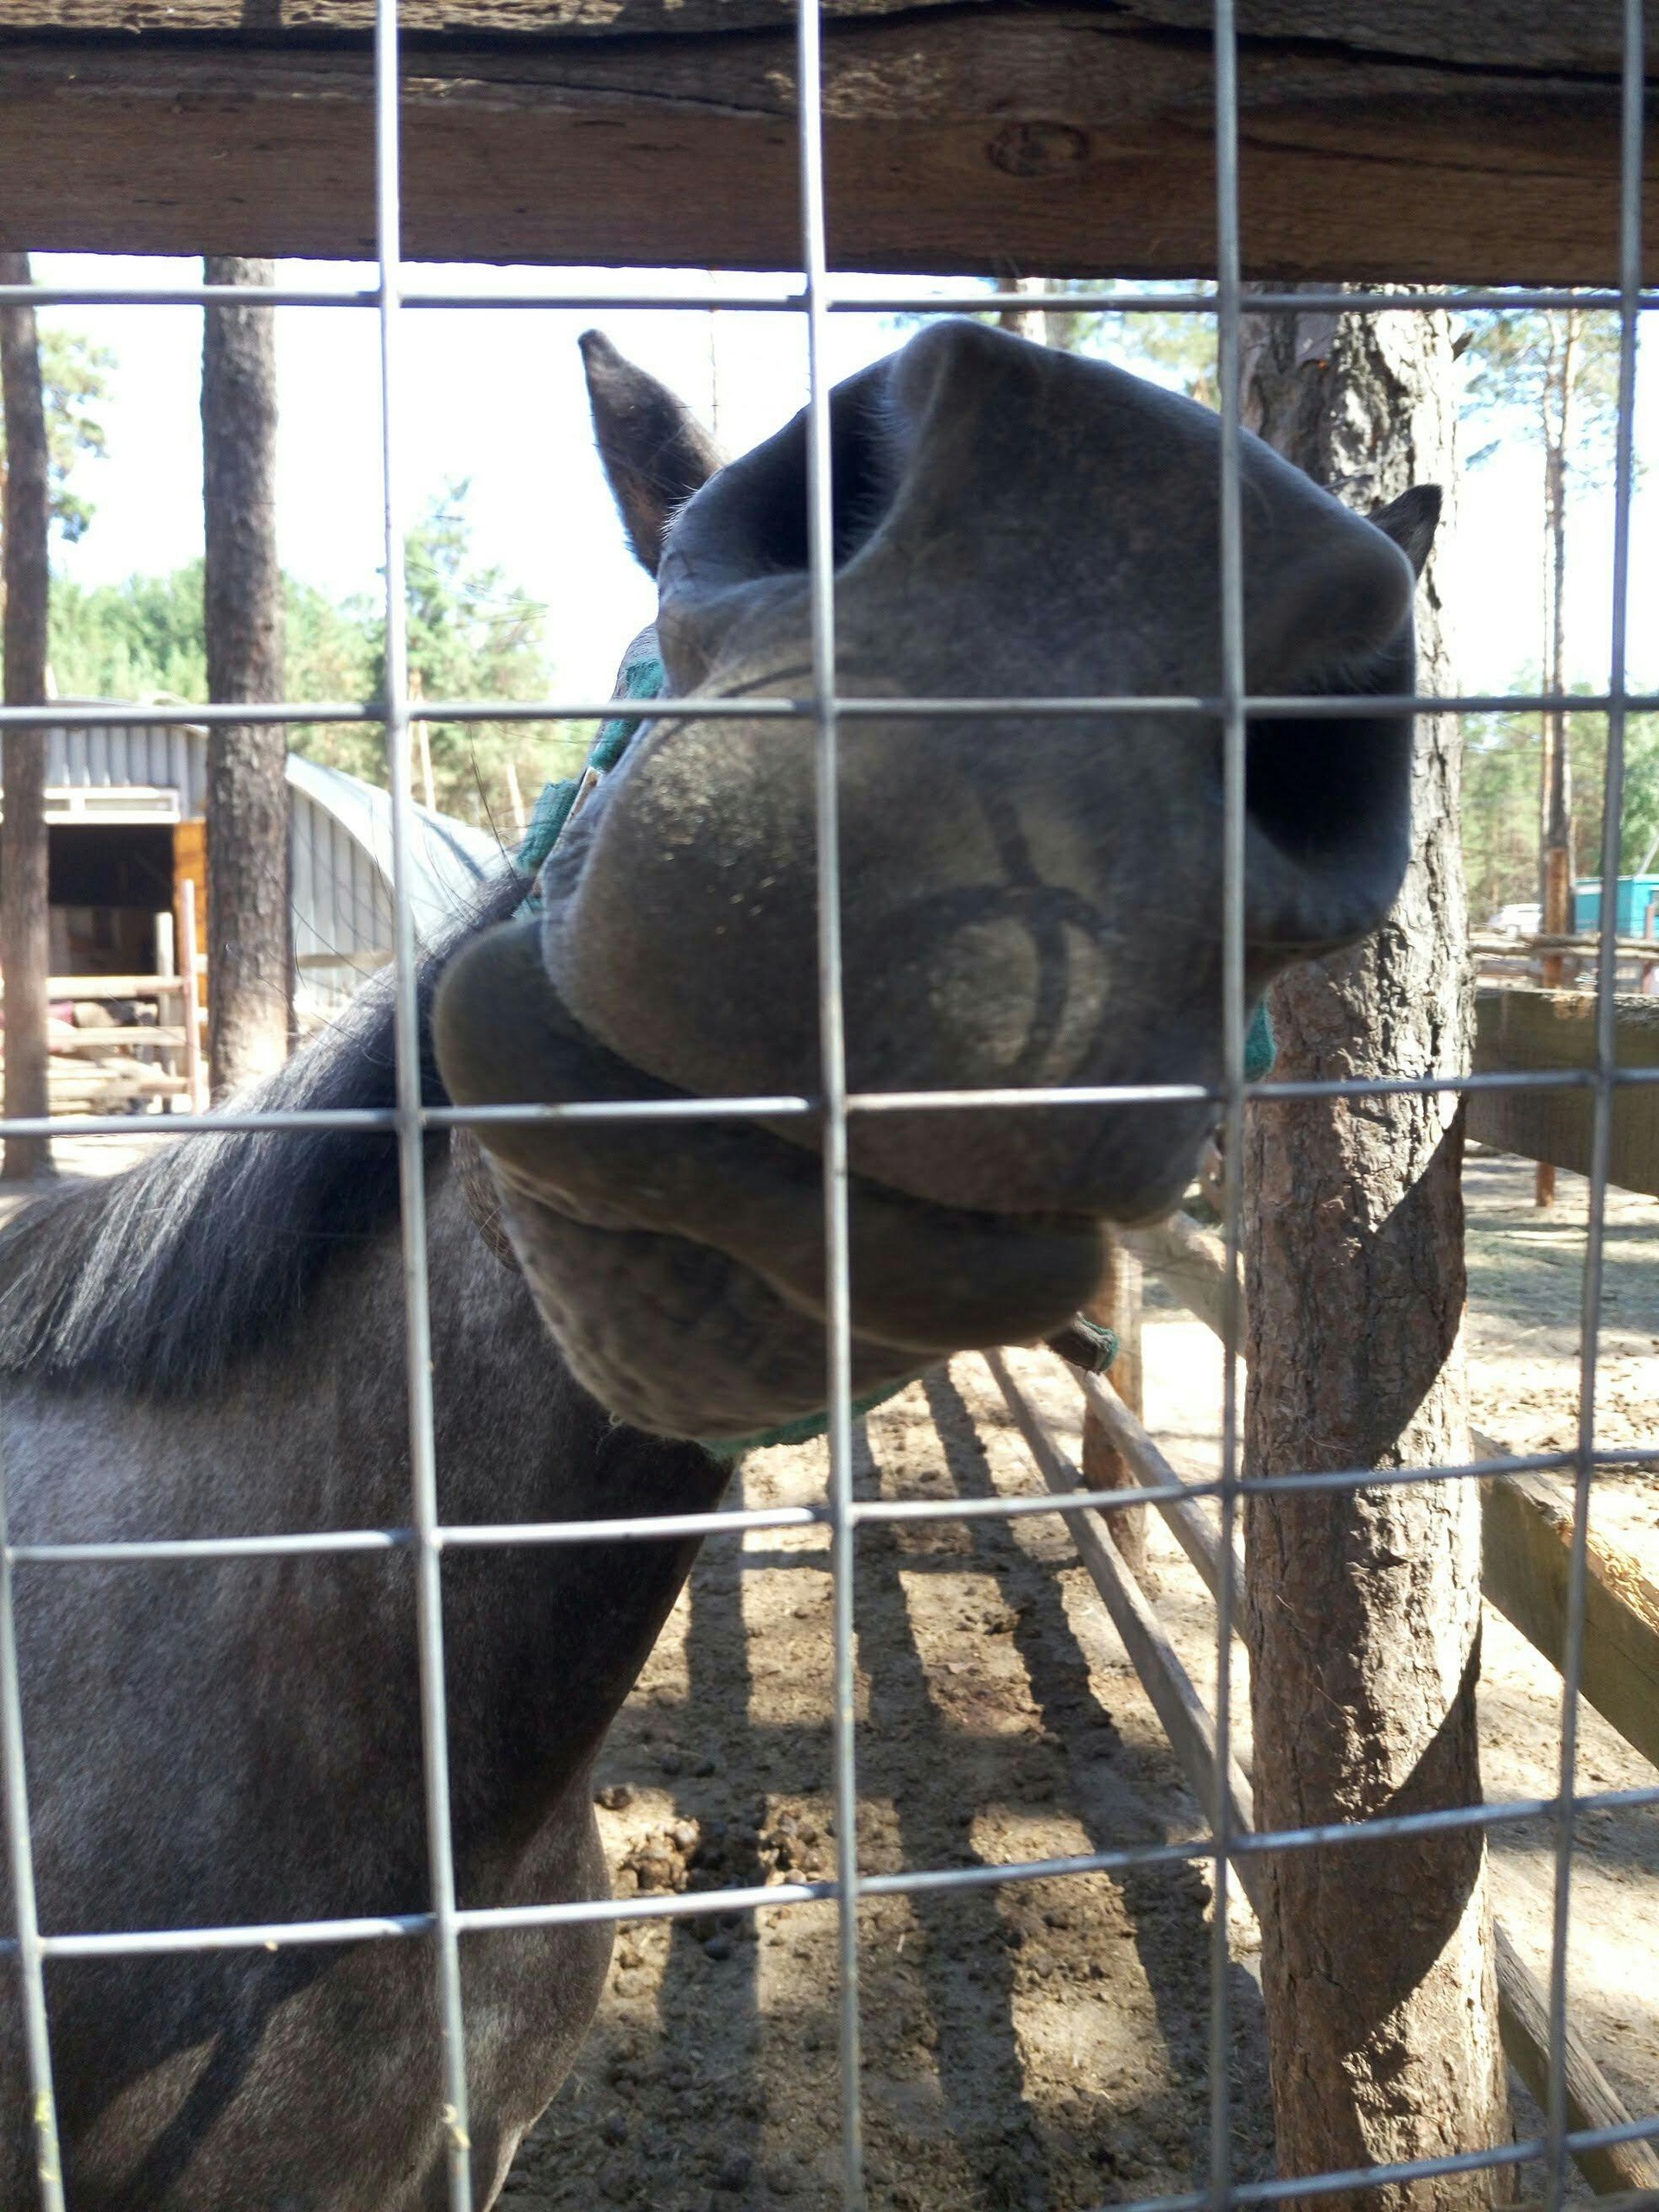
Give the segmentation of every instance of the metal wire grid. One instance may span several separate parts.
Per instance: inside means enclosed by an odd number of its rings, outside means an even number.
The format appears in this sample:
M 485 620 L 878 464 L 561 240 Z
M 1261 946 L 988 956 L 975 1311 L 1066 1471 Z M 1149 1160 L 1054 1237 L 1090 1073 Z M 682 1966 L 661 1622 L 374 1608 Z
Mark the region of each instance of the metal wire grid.
M 450 2208 L 471 2212 L 472 2188 L 459 1939 L 474 1930 L 663 1916 L 832 1899 L 839 1905 L 842 2195 L 850 2212 L 864 2205 L 859 2082 L 858 1898 L 1198 1860 L 1213 1865 L 1210 2162 L 1205 2189 L 1143 2202 L 1147 2212 L 1196 2212 L 1546 2159 L 1548 2204 L 1560 2202 L 1570 2151 L 1659 2135 L 1659 2117 L 1575 2134 L 1566 2127 L 1565 2033 L 1574 1815 L 1588 1809 L 1659 1803 L 1659 1789 L 1574 1795 L 1591 1483 L 1598 1465 L 1659 1464 L 1659 1452 L 1596 1449 L 1595 1395 L 1612 1108 L 1618 1087 L 1659 1079 L 1659 1072 L 1616 1065 L 1614 932 L 1603 931 L 1598 963 L 1597 1066 L 1575 1073 L 1250 1085 L 1243 1082 L 1243 744 L 1249 714 L 1478 713 L 1553 705 L 1543 695 L 1329 701 L 1249 696 L 1243 672 L 1237 369 L 1241 311 L 1234 0 L 1215 0 L 1217 277 L 1213 291 L 1113 295 L 1113 308 L 1215 315 L 1222 393 L 1222 693 L 1216 698 L 855 702 L 836 696 L 829 397 L 822 370 L 827 317 L 875 308 L 985 312 L 983 294 L 835 296 L 826 266 L 818 0 L 798 0 L 803 287 L 771 295 L 505 289 L 483 296 L 404 283 L 400 255 L 397 0 L 377 0 L 374 47 L 378 283 L 372 289 L 269 289 L 267 305 L 372 307 L 379 319 L 385 498 L 386 695 L 383 702 L 192 709 L 200 721 L 381 721 L 386 731 L 393 795 L 397 1103 L 391 1113 L 238 1113 L 170 1117 L 166 1134 L 297 1128 L 384 1130 L 398 1144 L 413 1483 L 410 1526 L 297 1535 L 114 1544 L 10 1545 L 0 1465 L 0 1768 L 16 1909 L 18 1953 L 41 2206 L 62 2212 L 43 1962 L 60 1959 L 424 1936 L 435 1939 Z M 1219 1103 L 1237 1158 L 1243 1108 L 1249 1096 L 1353 1096 L 1578 1084 L 1592 1089 L 1594 1129 L 1580 1335 L 1580 1412 L 1576 1447 L 1521 1460 L 1254 1479 L 1259 1491 L 1465 1478 L 1516 1465 L 1574 1471 L 1559 1790 L 1554 1796 L 1265 1834 L 1232 1834 L 1220 1793 L 1204 1840 L 1011 1864 L 861 1876 L 857 1866 L 853 1545 L 860 1522 L 1051 1514 L 1096 1503 L 1095 1492 L 969 1500 L 854 1501 L 852 1491 L 846 1128 L 853 1113 L 1058 1103 Z M 421 1106 L 415 931 L 404 889 L 412 803 L 409 729 L 416 719 L 669 717 L 700 710 L 677 703 L 410 702 L 408 692 L 397 420 L 402 310 L 423 308 L 714 308 L 802 314 L 809 365 L 808 496 L 813 682 L 809 699 L 722 702 L 722 712 L 811 719 L 817 737 L 822 1095 L 456 1111 Z M 530 1525 L 442 1526 L 437 1516 L 422 1144 L 426 1130 L 495 1121 L 818 1116 L 823 1129 L 831 1474 L 824 1506 Z M 432 1905 L 420 1915 L 97 1935 L 41 1933 L 35 1896 L 14 1606 L 16 1567 L 320 1554 L 414 1548 Z M 873 1096 L 847 1090 L 840 977 L 836 731 L 848 715 L 1101 712 L 1131 706 L 1138 712 L 1210 713 L 1223 724 L 1226 801 L 1223 880 L 1224 1079 L 1220 1090 L 1164 1084 Z M 622 1540 L 796 1526 L 827 1522 L 833 1580 L 836 1879 L 681 1896 L 467 1910 L 457 1904 L 450 1834 L 440 1579 L 443 1548 Z M 1556 1826 L 1545 2135 L 1534 2142 L 1290 2181 L 1236 2183 L 1230 2171 L 1229 1966 L 1225 1900 L 1231 1859 L 1258 1852 L 1379 1841 L 1433 1829 L 1499 1827 L 1548 1814 Z M 1573 704 L 1608 717 L 1601 912 L 1615 911 L 1626 716 L 1659 703 L 1625 684 L 1635 373 L 1639 315 L 1659 302 L 1641 286 L 1643 0 L 1624 0 L 1618 289 L 1251 292 L 1250 308 L 1603 308 L 1621 318 L 1612 620 L 1608 690 Z M 1227 1770 L 1238 1469 L 1236 1359 L 1227 1358 L 1221 1477 L 1179 1492 L 1217 1498 L 1221 1516 L 1216 1773 Z M 245 289 L 0 287 L 0 303 L 248 304 Z M 0 1123 L 0 1133 L 130 1134 L 124 1116 Z M 127 709 L 54 709 L 54 720 L 86 724 L 170 718 Z M 1098 307 L 1100 296 L 1058 287 L 1022 296 L 1022 306 Z M 1240 1224 L 1236 1188 L 1225 1218 L 1229 1286 L 1236 1284 Z M 1122 1505 L 1168 1501 L 1168 1487 L 1115 1492 Z M 0 709 L 0 728 L 39 721 L 35 709 Z M 1225 1341 L 1238 1338 L 1236 1288 Z

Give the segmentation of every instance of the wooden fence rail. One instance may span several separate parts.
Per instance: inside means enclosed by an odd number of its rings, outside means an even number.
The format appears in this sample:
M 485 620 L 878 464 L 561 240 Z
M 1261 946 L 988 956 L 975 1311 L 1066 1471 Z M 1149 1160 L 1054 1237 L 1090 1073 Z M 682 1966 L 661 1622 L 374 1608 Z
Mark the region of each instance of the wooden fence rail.
M 1596 1000 L 1586 993 L 1484 987 L 1477 992 L 1476 1073 L 1591 1070 L 1596 1066 Z M 1469 1094 L 1468 1135 L 1493 1147 L 1586 1175 L 1590 1172 L 1594 1093 L 1587 1084 L 1556 1089 L 1490 1090 Z M 1609 1179 L 1624 1190 L 1659 1197 L 1659 1083 L 1621 1090 L 1615 1101 Z M 1659 1069 L 1659 998 L 1623 994 L 1615 1000 L 1617 1061 L 1621 1068 Z

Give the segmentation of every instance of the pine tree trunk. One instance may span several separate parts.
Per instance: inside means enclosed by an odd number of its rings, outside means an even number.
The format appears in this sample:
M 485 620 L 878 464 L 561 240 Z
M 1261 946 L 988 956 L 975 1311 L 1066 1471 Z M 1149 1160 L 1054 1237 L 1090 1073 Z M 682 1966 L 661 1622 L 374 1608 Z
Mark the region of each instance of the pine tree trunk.
M 1247 1129 L 1247 1469 L 1271 1474 L 1457 1462 L 1467 1456 L 1460 1118 L 1450 1096 L 1258 1104 Z M 1256 1823 L 1265 1830 L 1421 1811 L 1480 1801 L 1475 1701 L 1480 1624 L 1478 1494 L 1470 1482 L 1253 1497 L 1245 1512 Z M 1455 2152 L 1509 2140 L 1482 1831 L 1472 1829 L 1366 1846 L 1287 1852 L 1269 1860 L 1262 1963 L 1281 2171 L 1289 2176 Z M 1417 724 L 1413 860 L 1398 905 L 1381 932 L 1361 948 L 1293 971 L 1273 993 L 1281 1074 L 1285 1079 L 1402 1076 L 1467 1068 L 1471 1029 L 1459 823 L 1459 730 L 1451 717 L 1421 717 Z M 1349 504 L 1368 512 L 1418 480 L 1454 486 L 1450 334 L 1445 316 L 1309 314 L 1249 318 L 1245 348 L 1245 421 Z M 1508 2190 L 1486 2172 L 1316 2201 L 1325 2206 L 1484 2206 Z M 1419 599 L 1421 685 L 1451 689 L 1433 563 Z
M 48 834 L 45 818 L 46 730 L 10 728 L 3 737 L 3 821 L 0 824 L 0 972 L 4 981 L 4 1113 L 8 1119 L 43 1118 L 48 1112 Z M 4 697 L 8 706 L 43 702 L 47 693 L 49 499 L 48 457 L 35 312 L 31 307 L 0 308 L 0 360 L 3 364 L 7 467 L 4 506 Z M 29 1179 L 51 1172 L 50 1141 L 42 1136 L 13 1136 L 4 1141 L 3 1174 L 7 1180 Z M 0 280 L 9 284 L 31 281 L 27 253 L 0 253 Z
M 1566 496 L 1579 317 L 1569 309 L 1553 343 L 1544 395 L 1547 652 L 1542 689 L 1547 692 L 1565 694 Z M 1569 935 L 1574 918 L 1571 774 L 1567 716 L 1564 709 L 1547 713 L 1543 718 L 1541 804 L 1541 915 L 1546 936 Z M 1541 1206 L 1553 1203 L 1557 1185 L 1554 1165 L 1539 1161 L 1535 1171 L 1535 1199 Z M 1545 988 L 1559 988 L 1567 977 L 1564 956 L 1559 950 L 1543 955 L 1541 979 Z
M 211 1089 L 215 1100 L 280 1066 L 289 1049 L 293 995 L 285 728 L 238 724 L 210 731 L 207 775 L 207 945 Z M 275 702 L 283 694 L 283 616 L 274 503 L 276 404 L 273 311 L 251 306 L 205 310 L 202 396 L 206 539 L 205 620 L 209 696 L 214 702 Z M 268 286 L 275 278 L 271 262 L 219 256 L 204 261 L 207 282 Z

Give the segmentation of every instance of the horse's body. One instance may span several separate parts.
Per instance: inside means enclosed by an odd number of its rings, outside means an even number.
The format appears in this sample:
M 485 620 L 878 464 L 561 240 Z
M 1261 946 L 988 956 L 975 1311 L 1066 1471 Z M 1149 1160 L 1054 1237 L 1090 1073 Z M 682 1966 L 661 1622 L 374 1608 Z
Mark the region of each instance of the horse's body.
M 430 1904 L 422 1791 L 411 1556 L 398 1549 L 339 1557 L 21 1570 L 20 1602 L 37 1876 L 44 1924 L 84 1931 L 421 1912 Z M 393 2212 L 444 2201 L 432 1950 L 418 1937 L 339 1948 L 60 1965 L 48 1977 L 73 2205 Z M 138 1397 L 120 1382 L 27 1382 L 9 1397 L 5 1432 L 14 1541 L 99 1541 L 406 1526 L 410 1509 L 401 1278 L 395 1208 L 316 1275 L 293 1329 L 246 1349 L 158 1332 L 118 1356 L 154 1363 L 162 1390 Z M 443 1569 L 458 1894 L 469 1906 L 604 1894 L 588 1775 L 593 1757 L 690 1563 L 684 1542 L 452 1554 Z M 616 1427 L 569 1377 L 518 1274 L 488 1249 L 442 1148 L 428 1180 L 441 1510 L 453 1522 L 545 1519 L 712 1505 L 726 1470 L 698 1448 Z M 522 2130 L 545 2105 L 587 2028 L 610 1948 L 608 1928 L 467 1938 L 464 1955 L 480 2202 L 487 2202 Z M 283 1087 L 286 1103 L 385 1097 L 387 1015 L 383 1003 Z M 259 1209 L 293 1205 L 277 1137 L 222 1221 L 204 1218 L 176 1264 L 210 1272 L 274 1226 Z M 33 2158 L 13 2006 L 0 2045 L 0 2205 L 31 2205 Z M 145 1211 L 214 1206 L 215 1173 L 184 1191 L 166 1156 L 139 1172 L 151 1184 Z
M 28 1216 L 0 1238 L 0 1356 L 15 1543 L 401 1527 L 410 1515 L 403 1310 L 392 1150 L 383 1135 L 204 1138 Z M 416 1689 L 413 1561 L 401 1548 L 328 1557 L 19 1567 L 18 1610 L 39 1904 L 48 1930 L 113 1930 L 422 1912 L 429 1903 Z M 822 1403 L 819 1162 L 810 1130 L 780 1121 L 771 1133 L 728 1124 L 487 1134 L 519 1265 L 496 1255 L 444 1143 L 429 1155 L 439 1509 L 449 1522 L 537 1521 L 709 1507 L 726 1467 L 690 1438 L 742 1436 Z M 1197 716 L 1185 735 L 1166 721 L 1140 782 L 1096 788 L 1118 725 L 944 732 L 911 723 L 885 735 L 895 785 L 866 726 L 842 732 L 854 1077 L 872 1085 L 1211 1078 L 1219 1032 L 1213 873 L 1217 746 Z M 843 624 L 856 688 L 942 693 L 1214 689 L 1213 426 L 1163 394 L 960 327 L 912 346 L 903 376 L 861 379 L 838 425 L 839 467 L 858 477 L 842 545 Z M 468 1101 L 811 1090 L 810 746 L 715 715 L 642 738 L 564 839 L 543 877 L 546 920 L 481 937 L 448 970 L 435 1029 L 449 1090 Z M 430 1945 L 406 1939 L 51 1965 L 48 1985 L 70 2202 L 78 2212 L 430 2212 L 443 2202 L 444 2142 Z M 1179 1190 L 1211 1114 L 984 1116 L 952 1124 L 891 1114 L 859 1140 L 853 1192 L 855 1382 L 888 1382 L 952 1346 L 1027 1336 L 1063 1319 L 1098 1276 L 1103 1216 L 1144 1214 Z M 451 1551 L 443 1566 L 454 1840 L 463 1906 L 602 1895 L 589 1768 L 690 1563 L 685 1542 Z M 1398 880 L 1408 732 L 1382 719 L 1265 739 L 1256 772 L 1250 981 L 1374 924 Z M 1409 689 L 1409 574 L 1395 549 L 1255 448 L 1248 544 L 1294 586 L 1252 613 L 1258 685 Z M 720 478 L 668 536 L 662 637 L 672 689 L 792 688 L 800 597 L 787 436 Z M 610 1942 L 600 1926 L 464 1939 L 477 2201 L 491 2201 L 520 2134 L 550 2098 L 593 2014 Z M 601 350 L 591 361 L 602 443 L 635 543 L 654 568 L 670 510 L 710 473 L 708 453 L 663 393 Z M 377 987 L 271 1088 L 276 1106 L 384 1105 L 391 1096 L 389 997 Z M 964 605 L 954 641 L 930 620 L 925 528 L 941 526 L 940 438 L 997 479 L 987 537 L 942 567 Z M 17 2005 L 0 1998 L 0 2209 L 26 2212 L 35 2165 Z M 1040 544 L 1043 500 L 1118 533 L 1103 575 L 1070 570 L 1022 615 L 1013 587 Z M 1201 517 L 1176 563 L 1130 527 L 1144 448 Z M 1054 489 L 1007 442 L 1028 416 L 1057 451 Z M 982 582 L 1020 636 L 1001 668 L 975 604 Z M 1008 509 L 1015 469 L 1039 507 L 1024 544 Z M 1119 572 L 1135 561 L 1155 570 L 1144 605 Z M 899 607 L 898 645 L 878 650 L 883 606 Z

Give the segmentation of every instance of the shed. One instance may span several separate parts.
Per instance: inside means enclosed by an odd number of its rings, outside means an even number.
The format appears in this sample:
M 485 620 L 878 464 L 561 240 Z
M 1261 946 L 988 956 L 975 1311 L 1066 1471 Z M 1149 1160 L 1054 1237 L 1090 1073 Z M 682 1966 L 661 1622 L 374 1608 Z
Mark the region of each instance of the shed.
M 55 976 L 154 974 L 163 950 L 156 919 L 175 913 L 181 881 L 194 880 L 200 905 L 208 900 L 205 860 L 206 731 L 196 725 L 50 728 L 47 741 L 52 971 Z M 301 1017 L 324 1015 L 346 1001 L 364 975 L 390 958 L 392 944 L 391 798 L 353 776 L 290 753 L 286 763 L 290 797 L 293 923 Z M 418 937 L 429 942 L 466 907 L 502 856 L 495 839 L 470 825 L 416 805 L 410 900 Z M 211 906 L 205 943 L 211 955 Z
M 1615 934 L 1624 938 L 1659 937 L 1659 874 L 1643 874 L 1618 878 L 1615 911 Z M 1582 934 L 1599 930 L 1603 890 L 1599 879 L 1585 879 L 1577 883 L 1575 896 L 1575 929 Z

